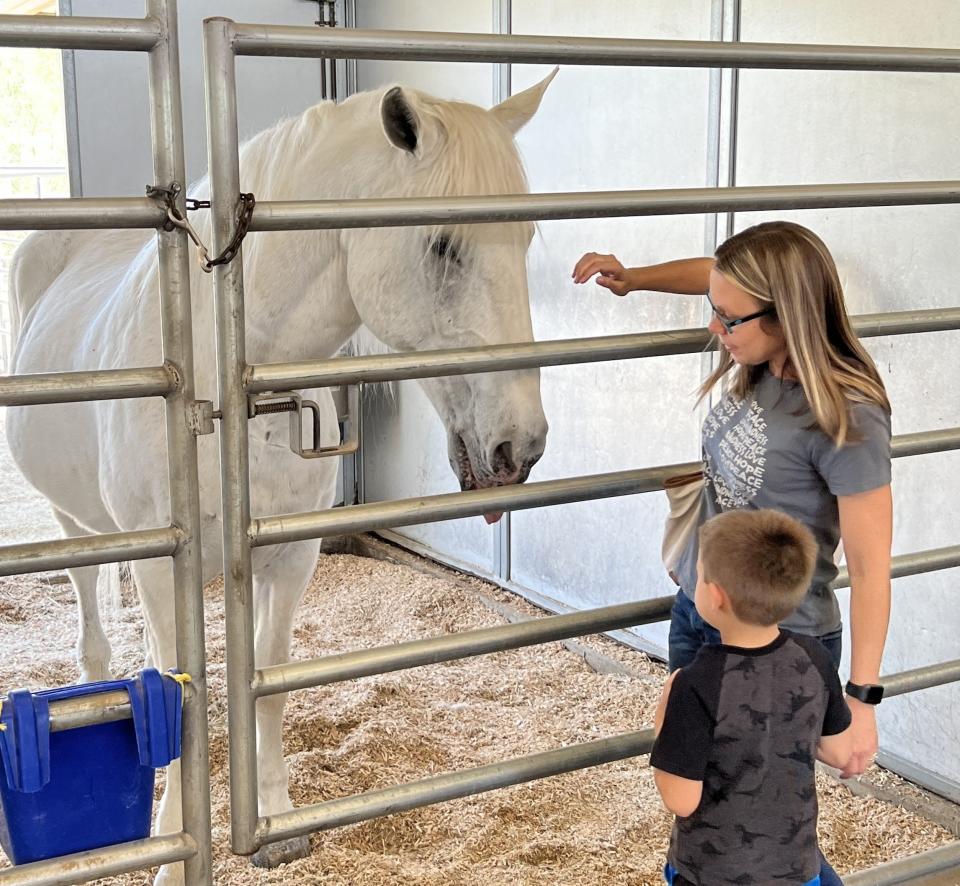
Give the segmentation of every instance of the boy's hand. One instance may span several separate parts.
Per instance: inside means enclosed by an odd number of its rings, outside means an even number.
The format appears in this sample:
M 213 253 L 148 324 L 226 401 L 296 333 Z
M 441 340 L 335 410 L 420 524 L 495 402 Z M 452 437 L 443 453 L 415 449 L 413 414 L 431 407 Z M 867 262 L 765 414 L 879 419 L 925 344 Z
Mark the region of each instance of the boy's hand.
M 662 727 L 670 692 L 673 682 L 680 670 L 680 668 L 671 673 L 663 688 L 655 715 L 654 726 L 654 736 L 658 736 Z

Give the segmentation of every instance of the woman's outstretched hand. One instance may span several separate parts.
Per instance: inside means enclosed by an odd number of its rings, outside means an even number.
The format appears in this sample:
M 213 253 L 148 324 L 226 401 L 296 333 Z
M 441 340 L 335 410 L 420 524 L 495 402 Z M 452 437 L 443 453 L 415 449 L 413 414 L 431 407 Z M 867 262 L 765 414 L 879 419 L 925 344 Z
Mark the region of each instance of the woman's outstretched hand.
M 628 279 L 628 271 L 614 255 L 607 255 L 590 252 L 583 255 L 576 264 L 572 274 L 573 280 L 577 283 L 585 283 L 597 274 L 596 283 L 619 296 L 624 296 L 633 290 Z

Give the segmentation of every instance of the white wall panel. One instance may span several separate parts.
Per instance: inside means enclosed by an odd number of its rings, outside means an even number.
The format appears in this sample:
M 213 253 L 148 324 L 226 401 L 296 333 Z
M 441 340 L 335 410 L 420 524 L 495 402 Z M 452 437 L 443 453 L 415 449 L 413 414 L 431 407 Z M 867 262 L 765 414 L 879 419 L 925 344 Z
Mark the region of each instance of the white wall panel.
M 544 99 L 541 116 L 518 136 L 534 192 L 705 186 L 706 182 L 709 73 L 703 69 L 595 68 L 563 66 Z M 695 409 L 693 392 L 701 377 L 702 357 L 693 355 L 543 370 L 543 397 L 551 429 L 546 454 L 530 479 L 548 479 L 691 460 L 697 458 L 700 411 Z M 592 283 L 578 286 L 569 279 L 574 263 L 584 251 L 612 252 L 632 266 L 705 253 L 705 218 L 695 215 L 639 219 L 604 219 L 541 223 L 528 259 L 536 336 L 541 339 L 617 334 L 703 325 L 703 299 L 636 293 L 620 300 Z M 565 607 L 583 609 L 675 592 L 658 557 L 667 500 L 661 493 L 517 513 L 512 516 L 511 581 Z M 513 32 L 677 39 L 709 39 L 710 4 L 703 1 L 593 4 L 586 17 L 581 3 L 513 1 Z M 550 70 L 535 66 L 514 66 L 513 89 L 519 92 Z M 666 623 L 635 629 L 645 646 L 666 649 Z
M 136 53 L 77 51 L 75 57 L 79 124 L 78 128 L 83 196 L 142 196 L 147 183 L 152 182 L 146 54 Z M 186 163 L 190 182 L 203 175 L 207 168 L 202 37 L 202 20 L 211 16 L 227 16 L 239 22 L 284 24 L 310 26 L 317 18 L 317 5 L 299 0 L 193 0 L 179 4 L 179 26 Z M 311 59 L 251 58 L 237 58 L 238 111 L 241 140 L 317 102 L 320 97 L 320 61 Z M 82 16 L 130 17 L 143 15 L 143 4 L 134 0 L 72 0 L 72 14 Z

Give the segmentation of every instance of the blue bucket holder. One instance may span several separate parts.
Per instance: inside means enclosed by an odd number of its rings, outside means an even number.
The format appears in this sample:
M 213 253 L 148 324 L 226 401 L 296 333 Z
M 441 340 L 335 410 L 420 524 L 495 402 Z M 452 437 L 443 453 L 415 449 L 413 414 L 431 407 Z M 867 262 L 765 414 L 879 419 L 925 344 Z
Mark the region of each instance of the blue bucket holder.
M 0 710 L 0 758 L 4 774 L 0 782 L 0 843 L 15 865 L 149 836 L 155 768 L 165 767 L 180 754 L 182 688 L 179 676 L 146 669 L 132 679 L 76 685 L 33 693 L 24 689 L 10 692 Z M 50 733 L 49 710 L 50 702 L 124 689 L 128 692 L 133 718 Z

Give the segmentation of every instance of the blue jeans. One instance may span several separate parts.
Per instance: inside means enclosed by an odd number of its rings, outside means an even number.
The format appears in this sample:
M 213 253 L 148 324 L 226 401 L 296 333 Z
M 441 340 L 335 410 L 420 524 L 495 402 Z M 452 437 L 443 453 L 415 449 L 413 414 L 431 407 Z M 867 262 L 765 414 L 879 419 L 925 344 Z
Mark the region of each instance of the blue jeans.
M 693 602 L 683 591 L 679 589 L 671 613 L 671 618 L 669 634 L 669 670 L 672 672 L 690 663 L 702 645 L 722 643 L 719 631 L 704 621 L 697 611 Z M 835 666 L 839 668 L 842 646 L 842 631 L 838 629 L 818 638 L 829 652 Z M 819 851 L 821 862 L 819 880 L 813 881 L 821 886 L 842 886 L 842 881 L 832 867 Z
M 672 886 L 696 886 L 681 875 L 667 862 L 664 867 L 663 875 L 666 883 Z M 829 882 L 824 880 L 818 875 L 804 884 L 804 886 L 829 886 Z

